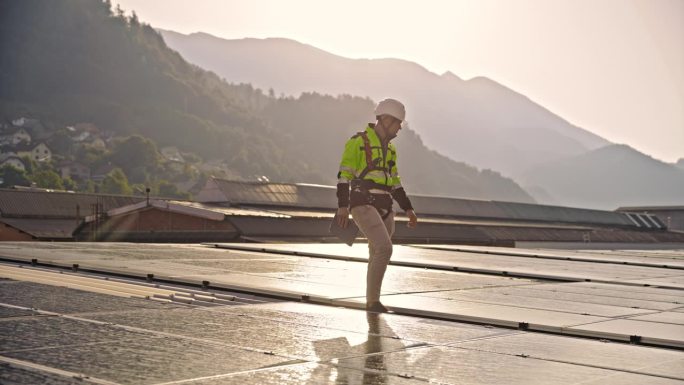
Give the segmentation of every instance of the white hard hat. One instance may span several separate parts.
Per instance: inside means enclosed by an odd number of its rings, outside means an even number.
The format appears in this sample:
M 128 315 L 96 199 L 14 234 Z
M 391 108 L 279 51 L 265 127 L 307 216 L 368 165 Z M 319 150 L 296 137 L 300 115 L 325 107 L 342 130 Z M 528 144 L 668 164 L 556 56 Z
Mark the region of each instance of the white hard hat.
M 389 115 L 401 121 L 405 121 L 405 109 L 404 105 L 400 102 L 394 99 L 389 98 L 383 100 L 379 102 L 374 111 L 376 116 Z

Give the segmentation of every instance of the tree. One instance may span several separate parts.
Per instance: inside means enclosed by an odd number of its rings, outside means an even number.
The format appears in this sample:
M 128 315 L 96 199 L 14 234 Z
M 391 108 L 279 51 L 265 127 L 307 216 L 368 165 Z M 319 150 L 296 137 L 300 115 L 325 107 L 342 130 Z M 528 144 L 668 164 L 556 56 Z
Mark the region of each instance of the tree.
M 73 141 L 65 131 L 66 130 L 60 130 L 53 135 L 49 140 L 49 146 L 52 151 L 59 154 L 66 155 L 71 155 L 73 150 Z
M 38 166 L 35 160 L 34 160 L 29 156 L 22 156 L 21 158 L 24 164 L 26 174 L 29 175 L 33 174 L 34 171 L 38 169 Z
M 150 139 L 137 135 L 133 135 L 124 139 L 116 145 L 111 155 L 111 162 L 122 168 L 126 173 L 130 173 L 134 169 L 139 168 L 143 168 L 149 171 L 155 171 L 159 164 L 159 154 L 155 143 Z
M 62 179 L 57 173 L 49 169 L 42 169 L 44 170 L 39 170 L 33 173 L 31 177 L 31 180 L 36 183 L 37 187 L 52 189 L 56 189 L 63 190 L 64 186 Z
M 101 192 L 115 194 L 132 195 L 132 189 L 129 184 L 125 173 L 119 168 L 115 168 L 105 177 L 102 183 Z
M 63 178 L 63 182 L 64 188 L 65 190 L 74 191 L 78 190 L 78 184 L 71 177 L 67 176 L 68 177 Z
M 87 181 L 83 181 L 77 186 L 79 191 L 85 192 L 88 193 L 94 193 L 97 191 L 97 187 L 96 183 L 91 180 L 85 180 Z
M 167 181 L 163 180 L 158 184 L 158 192 L 159 196 L 166 197 L 178 198 L 183 199 L 190 199 L 190 194 L 179 191 L 176 185 Z
M 10 165 L 6 165 L 0 168 L 0 187 L 6 188 L 11 187 L 16 185 L 25 186 L 29 186 L 30 182 L 27 175 L 25 171 L 16 168 Z
M 91 167 L 97 167 L 107 163 L 106 152 L 102 149 L 88 145 L 80 145 L 78 148 L 76 158 L 77 161 L 82 163 Z

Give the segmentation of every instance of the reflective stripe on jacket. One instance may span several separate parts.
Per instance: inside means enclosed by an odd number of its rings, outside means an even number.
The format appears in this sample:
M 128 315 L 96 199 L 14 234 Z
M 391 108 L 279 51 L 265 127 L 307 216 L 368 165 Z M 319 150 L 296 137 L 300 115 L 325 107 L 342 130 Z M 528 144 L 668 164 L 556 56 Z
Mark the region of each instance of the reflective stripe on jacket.
M 369 124 L 365 130 L 370 143 L 374 169 L 368 172 L 363 179 L 395 189 L 401 187 L 399 175 L 397 169 L 397 154 L 395 146 L 390 142 L 384 152 L 380 139 L 377 135 L 372 124 Z M 352 180 L 358 178 L 367 167 L 366 155 L 364 141 L 361 135 L 356 135 L 347 141 L 340 165 L 338 176 L 338 183 L 348 183 Z

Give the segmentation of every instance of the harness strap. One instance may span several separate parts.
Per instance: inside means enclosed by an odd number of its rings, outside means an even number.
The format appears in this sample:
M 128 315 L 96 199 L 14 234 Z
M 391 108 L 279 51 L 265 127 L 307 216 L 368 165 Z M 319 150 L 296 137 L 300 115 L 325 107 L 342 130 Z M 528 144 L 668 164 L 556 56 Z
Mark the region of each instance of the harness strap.
M 360 136 L 362 139 L 364 143 L 364 149 L 366 157 L 367 169 L 369 169 L 373 167 L 372 158 L 372 152 L 371 148 L 370 141 L 366 132 L 365 131 L 361 131 L 354 135 L 356 137 Z
M 353 136 L 356 137 L 361 136 L 363 140 L 364 144 L 364 149 L 366 157 L 366 162 L 367 166 L 361 173 L 358 177 L 358 179 L 364 179 L 367 174 L 371 171 L 376 170 L 386 170 L 381 167 L 375 167 L 373 163 L 372 149 L 371 148 L 370 141 L 366 132 L 362 131 Z

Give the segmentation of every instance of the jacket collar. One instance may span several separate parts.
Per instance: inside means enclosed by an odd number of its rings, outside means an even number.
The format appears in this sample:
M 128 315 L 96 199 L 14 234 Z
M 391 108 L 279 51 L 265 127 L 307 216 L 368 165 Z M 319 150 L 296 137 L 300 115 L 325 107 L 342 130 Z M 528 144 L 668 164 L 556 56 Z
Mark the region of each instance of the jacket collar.
M 376 139 L 371 139 L 371 141 L 378 141 L 376 142 L 382 145 L 383 141 L 377 133 L 376 129 L 376 125 L 373 123 L 368 123 L 368 125 L 366 129 L 366 131 L 369 136 L 369 138 L 373 137 Z M 387 143 L 383 143 L 386 145 L 390 144 L 388 143 L 394 138 L 392 138 L 387 141 Z

